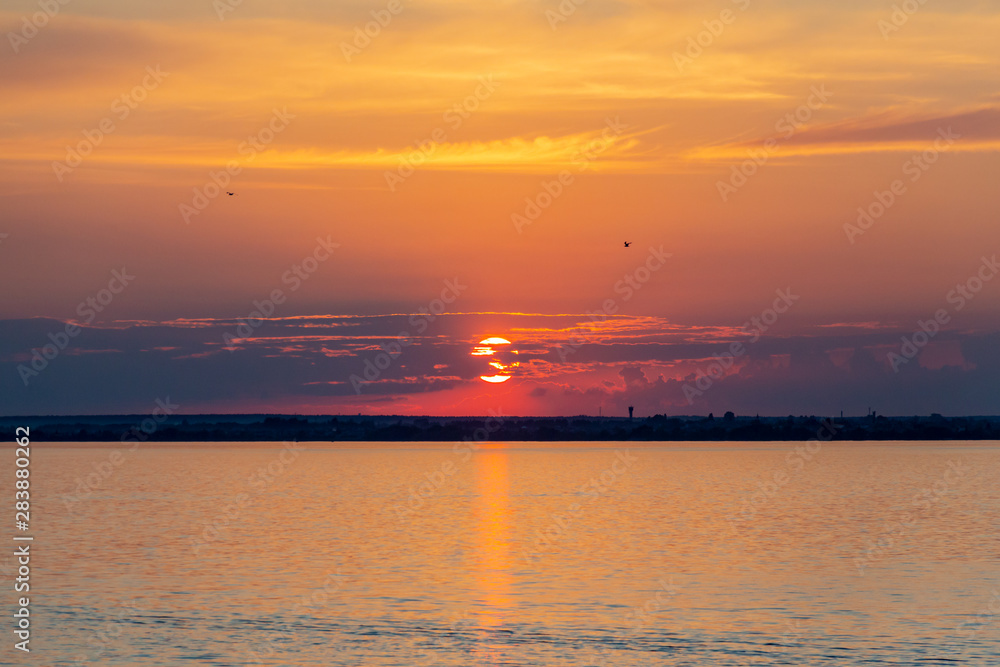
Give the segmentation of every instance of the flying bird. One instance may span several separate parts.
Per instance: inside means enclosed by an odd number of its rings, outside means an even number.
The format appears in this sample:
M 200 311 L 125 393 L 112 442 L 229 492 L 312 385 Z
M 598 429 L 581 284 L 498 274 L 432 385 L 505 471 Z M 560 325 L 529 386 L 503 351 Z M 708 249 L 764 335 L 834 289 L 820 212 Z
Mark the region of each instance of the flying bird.
M 624 242 L 624 247 L 626 248 L 630 247 L 631 243 L 632 242 Z
M 235 194 L 236 193 L 226 191 L 228 192 L 225 193 L 230 196 L 234 196 Z

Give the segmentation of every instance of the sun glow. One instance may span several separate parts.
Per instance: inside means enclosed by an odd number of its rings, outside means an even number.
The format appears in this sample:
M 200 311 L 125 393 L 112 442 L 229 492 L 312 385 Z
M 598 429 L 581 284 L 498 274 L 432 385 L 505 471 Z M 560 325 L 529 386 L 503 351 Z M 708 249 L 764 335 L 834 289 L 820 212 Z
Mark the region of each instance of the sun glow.
M 481 356 L 492 357 L 488 364 L 495 372 L 491 375 L 482 375 L 481 379 L 486 382 L 493 383 L 502 383 L 508 381 L 512 376 L 509 369 L 520 365 L 516 362 L 508 365 L 496 357 L 497 351 L 494 346 L 511 345 L 510 341 L 504 338 L 495 336 L 482 339 L 473 349 L 472 356 Z

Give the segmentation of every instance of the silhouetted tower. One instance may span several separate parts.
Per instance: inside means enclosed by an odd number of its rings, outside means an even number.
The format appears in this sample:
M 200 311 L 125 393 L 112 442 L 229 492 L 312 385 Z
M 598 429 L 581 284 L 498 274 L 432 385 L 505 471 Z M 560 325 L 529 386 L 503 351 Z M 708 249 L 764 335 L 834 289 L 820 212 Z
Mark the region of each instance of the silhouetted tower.
M 628 411 L 629 409 L 629 417 L 630 421 L 633 417 L 634 406 L 633 408 L 633 406 L 629 406 Z

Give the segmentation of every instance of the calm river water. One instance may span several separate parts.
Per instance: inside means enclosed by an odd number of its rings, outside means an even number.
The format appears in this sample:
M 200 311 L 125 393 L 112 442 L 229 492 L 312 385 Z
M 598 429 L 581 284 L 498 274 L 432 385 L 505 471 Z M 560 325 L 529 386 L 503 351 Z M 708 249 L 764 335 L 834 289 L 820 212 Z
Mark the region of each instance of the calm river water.
M 518 443 L 482 445 L 477 451 L 451 443 L 238 444 L 57 446 L 32 445 L 32 654 L 13 651 L 10 628 L 0 662 L 47 665 L 343 665 L 373 666 L 563 665 L 1000 665 L 1000 444 L 610 443 Z M 0 464 L 3 480 L 13 479 L 13 451 Z M 14 558 L 5 554 L 0 561 L 10 582 Z

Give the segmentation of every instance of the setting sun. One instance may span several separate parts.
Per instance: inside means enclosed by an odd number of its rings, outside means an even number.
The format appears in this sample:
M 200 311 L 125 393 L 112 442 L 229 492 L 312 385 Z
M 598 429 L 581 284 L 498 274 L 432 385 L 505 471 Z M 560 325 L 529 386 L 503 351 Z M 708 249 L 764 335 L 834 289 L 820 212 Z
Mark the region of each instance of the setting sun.
M 6 552 L 8 665 L 471 665 L 969 664 L 1000 664 L 1000 492 L 1000 30 L 1000 0 L 718 0 L 301 0 L 3 0 L 0 13 L 0 286 L 0 428 L 5 434 Z
M 481 380 L 491 383 L 501 383 L 505 382 L 511 378 L 510 369 L 518 366 L 518 362 L 510 363 L 505 363 L 501 360 L 497 358 L 497 351 L 493 346 L 508 345 L 512 343 L 508 340 L 501 337 L 489 337 L 480 341 L 474 348 L 471 354 L 474 356 L 487 356 L 491 358 L 487 365 L 495 372 L 491 375 L 484 375 L 480 376 Z

